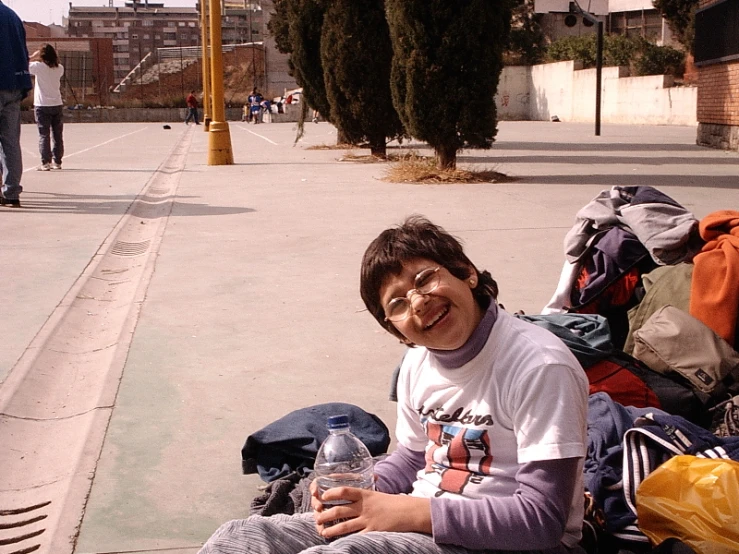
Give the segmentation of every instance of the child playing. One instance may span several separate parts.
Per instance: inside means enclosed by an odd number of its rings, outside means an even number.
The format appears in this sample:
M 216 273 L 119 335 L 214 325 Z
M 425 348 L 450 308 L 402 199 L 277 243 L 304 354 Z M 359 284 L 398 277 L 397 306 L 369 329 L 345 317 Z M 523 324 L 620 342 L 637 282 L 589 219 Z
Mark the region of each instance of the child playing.
M 321 500 L 313 487 L 313 513 L 232 520 L 220 527 L 203 547 L 201 554 L 261 553 L 461 554 L 498 551 L 556 554 L 578 552 L 583 516 L 582 469 L 586 448 L 587 381 L 584 372 L 566 346 L 550 332 L 507 314 L 496 302 L 498 287 L 488 272 L 476 269 L 454 237 L 422 217 L 413 216 L 398 227 L 383 231 L 368 247 L 362 260 L 360 291 L 368 310 L 385 329 L 411 347 L 404 358 L 398 382 L 397 447 L 389 457 L 375 465 L 376 491 L 339 487 L 325 492 Z M 350 503 L 324 509 L 321 501 L 339 499 Z

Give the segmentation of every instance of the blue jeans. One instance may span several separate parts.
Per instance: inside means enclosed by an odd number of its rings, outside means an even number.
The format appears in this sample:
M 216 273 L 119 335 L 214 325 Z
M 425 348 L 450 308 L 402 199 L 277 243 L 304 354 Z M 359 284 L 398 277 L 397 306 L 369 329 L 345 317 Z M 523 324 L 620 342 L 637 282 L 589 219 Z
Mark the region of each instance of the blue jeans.
M 187 123 L 191 120 L 195 122 L 195 124 L 199 125 L 198 114 L 198 109 L 196 108 L 188 108 L 188 114 L 185 120 L 185 123 Z
M 20 116 L 20 106 L 24 91 L 18 90 L 0 90 L 0 170 L 2 174 L 2 195 L 8 200 L 17 200 L 23 189 L 20 183 L 23 170 L 20 142 L 21 125 Z
M 35 115 L 39 133 L 39 149 L 42 163 L 46 164 L 51 163 L 52 159 L 56 163 L 61 164 L 64 152 L 63 135 L 63 106 L 35 106 Z M 52 147 L 52 138 L 53 140 L 53 150 Z

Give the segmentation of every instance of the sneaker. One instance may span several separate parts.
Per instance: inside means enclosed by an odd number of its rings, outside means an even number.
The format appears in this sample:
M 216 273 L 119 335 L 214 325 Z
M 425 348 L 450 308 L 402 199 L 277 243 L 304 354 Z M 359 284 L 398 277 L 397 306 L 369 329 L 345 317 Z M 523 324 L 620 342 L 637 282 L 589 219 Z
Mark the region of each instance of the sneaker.
M 7 199 L 3 197 L 0 197 L 0 206 L 7 206 L 16 208 L 20 208 L 21 207 L 20 200 L 18 199 Z
M 62 165 L 61 162 L 57 163 L 58 162 L 53 162 L 51 168 L 55 170 L 60 170 L 62 169 Z
M 43 163 L 36 169 L 39 171 L 50 171 L 51 169 L 51 164 L 49 163 Z

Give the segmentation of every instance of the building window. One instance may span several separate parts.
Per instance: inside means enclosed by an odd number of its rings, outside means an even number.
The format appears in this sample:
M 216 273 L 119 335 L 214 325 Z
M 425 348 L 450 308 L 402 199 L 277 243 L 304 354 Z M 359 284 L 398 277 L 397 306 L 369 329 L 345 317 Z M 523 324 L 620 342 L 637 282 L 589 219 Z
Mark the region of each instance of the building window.
M 190 28 L 194 28 L 196 25 L 196 23 L 194 22 L 189 22 L 188 25 Z
M 147 26 L 149 27 L 154 26 L 154 22 L 153 20 L 145 19 L 147 20 L 143 20 L 143 26 Z
M 181 27 L 183 27 L 187 24 L 183 21 L 179 21 L 181 22 L 178 22 L 178 26 Z
M 612 34 L 619 34 L 631 37 L 641 37 L 656 41 L 662 40 L 662 18 L 657 10 L 634 10 L 636 11 L 618 12 L 611 13 L 608 17 L 609 21 L 609 29 Z
M 139 38 L 138 35 L 139 34 L 131 34 L 131 37 L 129 38 L 134 39 L 134 40 Z

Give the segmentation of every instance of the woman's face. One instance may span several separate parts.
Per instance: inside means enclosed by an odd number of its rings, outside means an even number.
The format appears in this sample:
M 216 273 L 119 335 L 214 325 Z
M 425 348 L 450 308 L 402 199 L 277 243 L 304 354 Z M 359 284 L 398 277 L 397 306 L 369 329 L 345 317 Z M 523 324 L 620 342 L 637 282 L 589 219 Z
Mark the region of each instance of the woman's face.
M 407 298 L 411 305 L 407 318 L 391 322 L 403 336 L 414 344 L 440 350 L 454 350 L 464 345 L 482 319 L 483 311 L 474 299 L 471 291 L 477 284 L 477 276 L 473 268 L 469 268 L 469 276 L 465 281 L 455 277 L 443 266 L 438 270 L 439 285 L 428 294 L 420 294 L 414 291 L 408 294 L 416 285 L 416 278 L 423 270 L 438 268 L 439 264 L 430 260 L 419 258 L 404 263 L 401 273 L 387 277 L 380 290 L 380 297 L 382 304 L 386 308 L 393 298 Z

